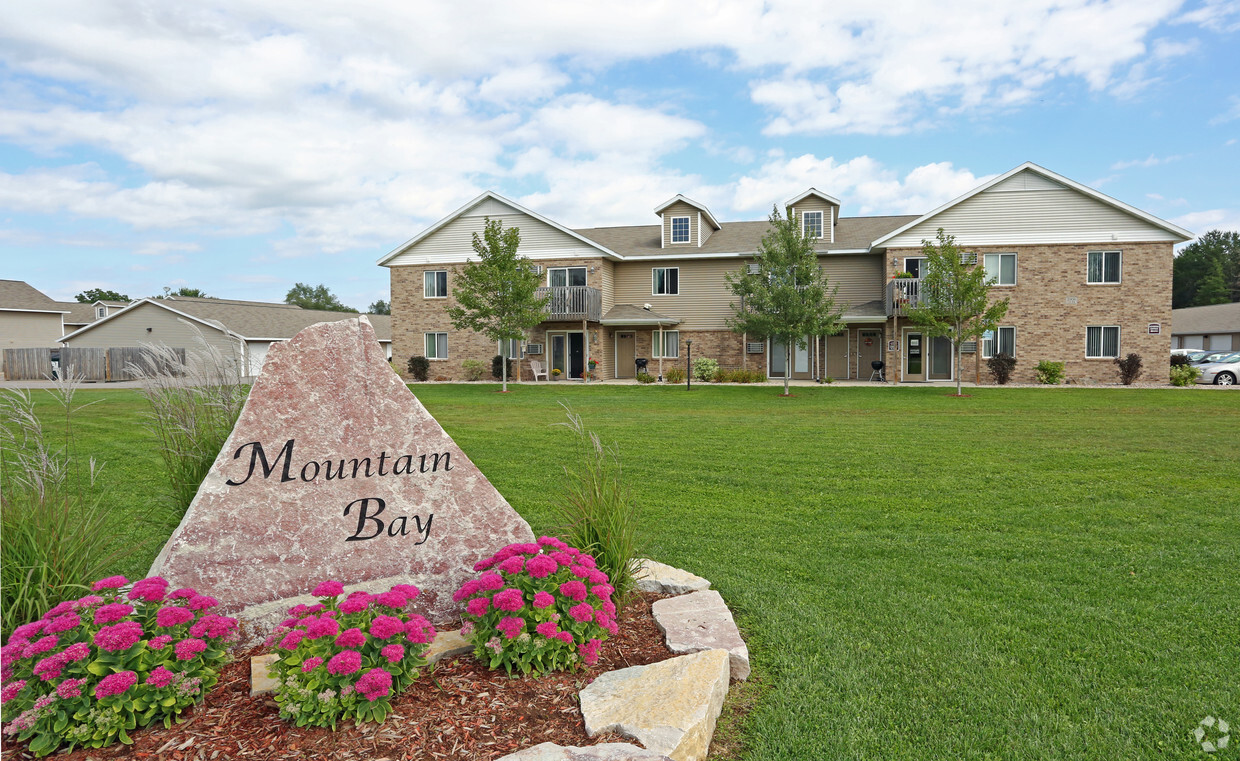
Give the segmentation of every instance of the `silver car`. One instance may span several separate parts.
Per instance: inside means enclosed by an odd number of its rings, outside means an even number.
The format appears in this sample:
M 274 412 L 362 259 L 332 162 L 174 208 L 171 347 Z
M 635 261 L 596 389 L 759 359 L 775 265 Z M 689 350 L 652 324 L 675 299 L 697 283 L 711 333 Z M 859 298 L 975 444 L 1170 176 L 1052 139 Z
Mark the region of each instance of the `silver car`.
M 1240 374 L 1240 352 L 1235 352 L 1210 363 L 1199 366 L 1201 374 L 1195 382 L 1226 386 L 1235 385 Z

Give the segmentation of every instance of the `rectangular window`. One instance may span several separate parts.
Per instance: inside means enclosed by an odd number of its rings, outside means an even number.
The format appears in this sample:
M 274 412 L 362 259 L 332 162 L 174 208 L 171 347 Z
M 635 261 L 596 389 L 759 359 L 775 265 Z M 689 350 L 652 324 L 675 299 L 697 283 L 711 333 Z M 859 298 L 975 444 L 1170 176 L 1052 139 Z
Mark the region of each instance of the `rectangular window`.
M 424 274 L 424 298 L 447 298 L 447 271 L 426 271 Z
M 999 326 L 996 331 L 987 331 L 983 336 L 983 358 L 989 358 L 1000 352 L 1015 357 L 1015 328 Z
M 1087 283 L 1092 284 L 1108 284 L 1121 282 L 1121 260 L 1122 256 L 1120 251 L 1088 252 Z
M 678 358 L 679 354 L 679 331 L 674 330 L 662 332 L 662 344 L 660 347 L 660 332 L 656 330 L 653 333 L 652 345 L 653 343 L 653 356 L 656 358 Z
M 440 360 L 448 358 L 448 348 L 447 341 L 448 335 L 445 331 L 436 333 L 425 333 L 425 356 L 429 359 L 438 359 Z
M 653 268 L 652 273 L 652 295 L 678 295 L 678 268 Z
M 508 342 L 507 352 L 505 353 L 504 341 L 497 342 L 497 353 L 503 353 L 506 357 L 519 359 L 523 357 L 521 349 L 521 339 L 511 339 Z
M 98 307 L 96 310 L 96 314 L 97 318 L 101 319 L 106 316 L 106 307 Z
M 690 217 L 673 217 L 671 220 L 671 243 L 686 243 L 690 242 Z
M 919 257 L 907 257 L 905 260 L 905 266 L 904 270 L 911 275 L 911 277 L 920 279 L 926 274 L 925 267 L 925 258 Z
M 1115 358 L 1119 356 L 1119 348 L 1120 328 L 1116 326 L 1088 326 L 1087 331 L 1087 341 L 1086 358 Z
M 559 268 L 550 268 L 548 271 L 548 284 L 552 287 L 586 286 L 587 267 L 561 267 Z
M 802 212 L 803 233 L 805 237 L 817 239 L 823 237 L 823 211 Z
M 987 282 L 1000 286 L 1014 286 L 1016 282 L 1016 253 L 1006 253 L 1002 254 L 984 254 L 984 264 Z

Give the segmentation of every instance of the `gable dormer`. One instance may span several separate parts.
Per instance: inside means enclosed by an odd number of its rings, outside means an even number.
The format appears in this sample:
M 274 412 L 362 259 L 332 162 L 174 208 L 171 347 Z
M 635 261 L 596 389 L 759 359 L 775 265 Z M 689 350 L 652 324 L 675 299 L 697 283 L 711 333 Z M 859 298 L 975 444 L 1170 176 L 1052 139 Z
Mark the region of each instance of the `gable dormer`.
M 839 217 L 840 201 L 811 187 L 785 204 L 800 223 L 803 232 L 816 233 L 813 237 L 819 238 L 823 243 L 835 243 L 835 230 Z
M 709 210 L 703 205 L 679 194 L 653 210 L 662 219 L 661 248 L 679 247 L 700 247 L 720 226 Z

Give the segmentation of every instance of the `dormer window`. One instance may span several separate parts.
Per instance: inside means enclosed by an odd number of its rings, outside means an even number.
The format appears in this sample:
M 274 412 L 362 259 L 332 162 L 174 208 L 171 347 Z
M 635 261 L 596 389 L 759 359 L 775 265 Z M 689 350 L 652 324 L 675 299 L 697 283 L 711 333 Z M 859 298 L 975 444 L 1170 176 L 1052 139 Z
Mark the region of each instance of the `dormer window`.
M 107 312 L 106 307 L 101 306 L 96 308 L 96 315 L 97 319 L 101 319 L 107 316 Z
M 671 243 L 690 243 L 690 219 L 687 215 L 682 217 L 672 217 L 671 222 Z
M 803 233 L 805 237 L 813 239 L 819 239 L 823 237 L 823 211 L 807 211 L 802 214 Z

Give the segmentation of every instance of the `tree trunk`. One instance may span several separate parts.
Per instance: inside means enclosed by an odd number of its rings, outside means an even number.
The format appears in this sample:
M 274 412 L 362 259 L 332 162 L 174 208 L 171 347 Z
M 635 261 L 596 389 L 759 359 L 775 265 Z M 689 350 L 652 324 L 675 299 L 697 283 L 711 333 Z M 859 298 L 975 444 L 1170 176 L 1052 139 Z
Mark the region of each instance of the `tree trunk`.
M 506 352 L 501 352 L 502 366 L 502 391 L 506 393 L 507 391 L 507 379 L 508 357 L 506 356 Z
M 960 362 L 960 347 L 961 329 L 959 324 L 956 325 L 956 333 L 953 337 L 953 347 L 956 357 L 957 395 L 958 397 L 962 395 L 962 380 Z
M 792 369 L 792 354 L 793 354 L 791 341 L 787 340 L 785 341 L 786 351 L 786 361 L 784 377 L 784 396 L 790 396 L 789 381 Z

